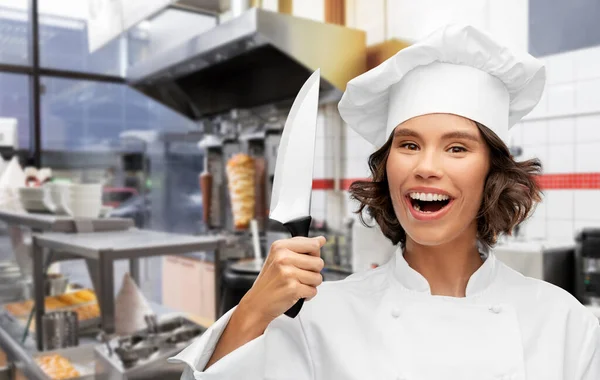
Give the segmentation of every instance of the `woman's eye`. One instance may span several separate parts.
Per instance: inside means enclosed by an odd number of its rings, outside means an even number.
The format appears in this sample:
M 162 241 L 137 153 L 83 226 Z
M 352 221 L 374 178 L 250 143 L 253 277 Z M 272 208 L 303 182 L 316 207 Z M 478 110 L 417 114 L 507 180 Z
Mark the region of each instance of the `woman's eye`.
M 411 150 L 417 150 L 418 148 L 418 146 L 416 144 L 412 143 L 404 143 L 400 145 L 400 147 L 405 148 Z
M 462 153 L 467 151 L 464 147 L 456 146 L 449 148 L 450 152 L 453 153 Z

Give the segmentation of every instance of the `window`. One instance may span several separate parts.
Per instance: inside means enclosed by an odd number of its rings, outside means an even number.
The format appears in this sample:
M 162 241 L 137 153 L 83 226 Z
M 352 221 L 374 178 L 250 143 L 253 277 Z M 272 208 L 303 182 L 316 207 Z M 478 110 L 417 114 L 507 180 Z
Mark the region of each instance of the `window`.
M 29 52 L 31 39 L 30 30 L 30 15 L 29 0 L 0 0 L 0 63 L 18 65 L 30 65 L 30 56 Z
M 91 53 L 89 52 L 87 23 L 88 15 L 88 4 L 90 0 L 39 0 L 40 61 L 40 67 L 118 76 L 122 74 L 126 51 L 123 47 L 124 42 L 120 36 Z
M 529 52 L 535 56 L 544 56 L 600 45 L 600 25 L 598 21 L 600 17 L 600 2 L 596 0 L 529 0 Z
M 17 120 L 18 140 L 20 149 L 28 149 L 30 141 L 30 99 L 29 86 L 30 82 L 29 77 L 25 75 L 5 73 L 0 73 L 0 101 L 0 118 L 13 118 Z

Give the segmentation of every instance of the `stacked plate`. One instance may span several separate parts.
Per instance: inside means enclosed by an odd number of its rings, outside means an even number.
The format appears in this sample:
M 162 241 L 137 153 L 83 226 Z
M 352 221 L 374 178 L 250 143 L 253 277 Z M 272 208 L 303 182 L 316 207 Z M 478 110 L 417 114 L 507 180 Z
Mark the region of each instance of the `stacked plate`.
M 55 213 L 55 207 L 50 197 L 49 189 L 45 187 L 20 187 L 19 190 L 19 195 L 23 208 L 30 212 Z
M 26 210 L 30 212 L 40 212 L 53 213 L 63 215 L 68 215 L 78 218 L 96 218 L 100 215 L 102 208 L 102 184 L 81 184 L 59 183 L 51 183 L 41 187 L 23 187 L 19 189 L 19 194 L 21 202 Z

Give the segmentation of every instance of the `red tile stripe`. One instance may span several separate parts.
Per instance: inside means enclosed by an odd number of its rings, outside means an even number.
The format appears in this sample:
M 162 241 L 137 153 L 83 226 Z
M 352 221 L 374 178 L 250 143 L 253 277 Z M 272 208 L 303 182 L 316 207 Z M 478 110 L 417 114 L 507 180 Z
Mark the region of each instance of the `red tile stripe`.
M 567 189 L 571 190 L 590 189 L 600 189 L 600 173 L 563 173 L 559 174 L 546 174 L 538 176 L 538 180 L 543 190 L 554 190 Z M 313 179 L 313 190 L 330 190 L 334 188 L 334 179 Z M 368 179 L 354 178 L 341 179 L 341 189 L 348 190 L 352 183 L 359 180 L 366 180 Z

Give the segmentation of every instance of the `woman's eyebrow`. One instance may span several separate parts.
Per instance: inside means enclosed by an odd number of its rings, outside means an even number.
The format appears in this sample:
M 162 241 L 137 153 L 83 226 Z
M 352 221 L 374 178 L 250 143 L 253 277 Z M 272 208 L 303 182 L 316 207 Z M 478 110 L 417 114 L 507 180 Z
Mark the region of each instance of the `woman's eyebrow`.
M 480 141 L 478 137 L 471 133 L 462 131 L 453 131 L 455 132 L 450 132 L 443 135 L 441 139 L 453 139 L 451 138 L 458 139 L 465 139 L 470 140 L 475 142 L 479 142 Z
M 443 135 L 441 139 L 464 139 L 471 140 L 475 142 L 479 142 L 480 141 L 478 137 L 471 133 L 463 131 L 452 131 L 454 132 L 449 132 Z M 405 128 L 397 129 L 394 133 L 394 137 L 411 137 L 420 138 L 421 136 L 419 133 L 411 129 Z
M 401 128 L 403 129 L 399 129 L 395 130 L 394 135 L 394 137 L 401 137 L 399 136 L 406 137 L 414 137 L 419 138 L 420 136 L 417 132 L 407 128 Z

